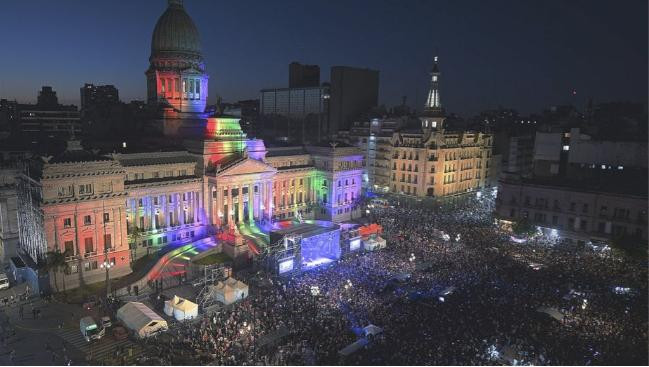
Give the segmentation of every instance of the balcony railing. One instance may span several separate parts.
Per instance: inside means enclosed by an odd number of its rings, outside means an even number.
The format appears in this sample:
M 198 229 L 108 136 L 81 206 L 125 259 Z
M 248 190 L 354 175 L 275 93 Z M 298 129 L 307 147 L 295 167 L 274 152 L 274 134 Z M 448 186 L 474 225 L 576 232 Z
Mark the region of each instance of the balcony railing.
M 76 260 L 78 259 L 78 256 L 77 255 L 74 255 L 70 256 L 66 256 L 65 259 L 66 262 Z

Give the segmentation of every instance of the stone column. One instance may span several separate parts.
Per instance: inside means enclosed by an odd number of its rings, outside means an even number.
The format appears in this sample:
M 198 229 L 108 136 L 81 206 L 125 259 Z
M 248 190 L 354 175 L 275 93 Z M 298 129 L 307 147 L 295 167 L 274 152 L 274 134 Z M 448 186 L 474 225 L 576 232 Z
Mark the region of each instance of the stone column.
M 233 214 L 233 208 L 234 206 L 233 201 L 234 203 L 233 196 L 233 191 L 231 186 L 227 186 L 228 194 L 228 209 L 226 214 L 224 214 L 228 216 L 228 224 L 233 224 L 234 219 Z
M 266 181 L 263 181 L 259 183 L 260 190 L 259 207 L 259 213 L 258 215 L 259 219 L 264 219 L 267 208 L 266 207 L 267 198 L 266 185 Z
M 179 193 L 180 209 L 180 213 L 181 213 L 180 217 L 182 220 L 181 226 L 186 224 L 186 218 L 188 215 L 188 210 L 184 210 L 186 209 L 184 208 L 188 206 L 187 201 L 183 200 L 183 195 L 185 195 L 185 198 L 190 199 L 188 198 L 187 197 L 188 193 L 186 192 L 184 193 Z
M 214 214 L 214 208 L 215 204 L 213 198 L 213 193 L 214 187 L 208 184 L 207 187 L 207 201 L 204 200 L 204 205 L 197 204 L 196 206 L 199 208 L 204 208 L 204 212 L 205 212 L 207 217 L 206 219 L 208 223 L 202 223 L 207 224 L 214 225 L 216 222 L 216 218 Z M 194 218 L 197 220 L 198 216 Z
M 262 209 L 261 208 L 264 204 L 264 181 L 259 181 L 258 183 L 257 181 L 257 186 L 259 189 L 259 195 L 257 198 L 257 220 L 262 220 L 264 217 L 264 213 Z
M 182 224 L 181 220 L 182 212 L 181 214 L 182 206 L 182 198 L 179 193 L 173 193 L 175 194 L 171 194 L 176 198 L 174 209 L 174 215 L 177 223 L 180 225 Z
M 250 223 L 254 223 L 254 204 L 255 200 L 254 189 L 254 185 L 255 184 L 251 183 L 247 185 L 248 187 L 248 219 Z
M 194 200 L 192 200 L 192 204 L 193 220 L 194 220 L 193 224 L 195 225 L 197 222 L 199 218 L 200 212 L 199 208 L 203 207 L 201 204 L 201 196 L 203 192 L 201 187 L 200 191 L 195 191 L 193 197 L 194 195 Z M 204 224 L 208 224 L 206 223 L 201 223 Z
M 271 221 L 272 219 L 272 214 L 273 192 L 273 188 L 271 180 L 266 182 L 267 190 L 267 201 L 266 203 L 268 220 Z
M 238 185 L 238 223 L 243 222 L 243 185 Z
M 222 201 L 222 188 L 217 185 L 214 189 L 215 189 L 215 194 L 216 195 L 212 194 L 212 198 L 209 199 L 214 202 L 213 203 L 213 215 L 215 219 L 215 223 L 218 227 L 222 225 L 222 217 L 219 216 L 219 213 L 222 212 L 223 208 Z
M 253 219 L 256 220 L 259 218 L 259 204 L 261 196 L 259 181 L 255 182 L 251 185 L 253 189 L 257 187 L 257 191 L 256 192 L 253 190 L 252 199 L 253 197 Z
M 260 198 L 260 212 L 259 216 L 261 220 L 262 219 L 266 218 L 266 214 L 268 209 L 267 204 L 268 198 L 267 200 L 268 195 L 267 188 L 267 182 L 263 180 L 260 184 L 260 187 L 262 195 Z
M 215 212 L 216 202 L 215 194 L 217 189 L 214 186 L 208 185 L 207 193 L 207 197 L 203 197 L 203 205 L 199 204 L 197 205 L 198 209 L 205 208 L 205 212 L 208 218 L 207 219 L 210 225 L 215 225 L 217 220 L 216 211 Z M 194 219 L 197 221 L 198 217 Z M 198 214 L 200 216 L 200 210 Z

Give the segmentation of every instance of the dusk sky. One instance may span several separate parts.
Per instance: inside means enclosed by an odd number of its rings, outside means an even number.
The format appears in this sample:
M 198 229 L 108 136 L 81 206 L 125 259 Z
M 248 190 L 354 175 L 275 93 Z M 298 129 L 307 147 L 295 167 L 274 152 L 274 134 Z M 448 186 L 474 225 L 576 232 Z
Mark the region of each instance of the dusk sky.
M 292 61 L 321 65 L 321 81 L 329 80 L 329 68 L 333 65 L 365 67 L 380 70 L 380 102 L 390 106 L 400 103 L 401 96 L 407 96 L 409 104 L 421 109 L 428 86 L 428 74 L 433 54 L 440 57 L 442 103 L 448 111 L 466 116 L 501 105 L 526 113 L 539 111 L 550 105 L 574 103 L 581 109 L 590 95 L 595 101 L 628 100 L 647 102 L 647 0 L 603 1 L 371 1 L 225 1 L 185 0 L 185 7 L 199 29 L 205 62 L 210 78 L 209 102 L 213 104 L 218 94 L 226 101 L 257 98 L 260 88 L 288 87 L 288 64 Z M 145 71 L 148 66 L 151 36 L 156 22 L 167 6 L 166 0 L 131 1 L 45 0 L 2 1 L 0 31 L 3 36 L 3 50 L 0 56 L 0 97 L 25 102 L 34 102 L 41 85 L 51 85 L 64 103 L 79 104 L 79 89 L 85 82 L 116 85 L 123 101 L 144 100 L 146 95 Z

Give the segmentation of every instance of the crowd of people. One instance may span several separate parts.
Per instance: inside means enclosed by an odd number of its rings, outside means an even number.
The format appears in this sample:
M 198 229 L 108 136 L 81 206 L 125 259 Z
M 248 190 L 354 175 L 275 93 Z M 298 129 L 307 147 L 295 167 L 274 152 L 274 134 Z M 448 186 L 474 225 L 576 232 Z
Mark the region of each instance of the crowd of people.
M 585 248 L 577 249 L 541 239 L 520 243 L 512 241 L 508 233 L 499 229 L 493 219 L 493 195 L 485 193 L 479 197 L 444 203 L 405 202 L 391 198 L 391 205 L 371 207 L 370 218 L 382 226 L 388 247 L 380 251 L 350 254 L 333 264 L 284 279 L 257 274 L 243 279 L 251 285 L 250 298 L 181 327 L 171 328 L 170 333 L 148 343 L 157 364 L 279 365 L 290 364 L 387 364 L 406 365 L 509 364 L 578 365 L 601 364 L 647 364 L 647 263 Z M 338 351 L 364 336 L 363 328 L 371 324 L 379 326 L 384 332 L 358 352 L 343 357 Z M 538 311 L 540 307 L 555 310 L 555 318 Z

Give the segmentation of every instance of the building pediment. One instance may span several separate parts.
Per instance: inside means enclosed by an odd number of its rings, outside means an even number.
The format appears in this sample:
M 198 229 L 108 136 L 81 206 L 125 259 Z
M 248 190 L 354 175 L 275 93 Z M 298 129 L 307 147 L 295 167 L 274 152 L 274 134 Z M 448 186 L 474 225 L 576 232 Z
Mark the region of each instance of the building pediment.
M 253 174 L 275 174 L 277 171 L 277 169 L 261 161 L 250 158 L 246 158 L 234 164 L 219 171 L 216 175 L 216 177 L 220 177 L 222 178 L 232 176 L 248 175 Z

